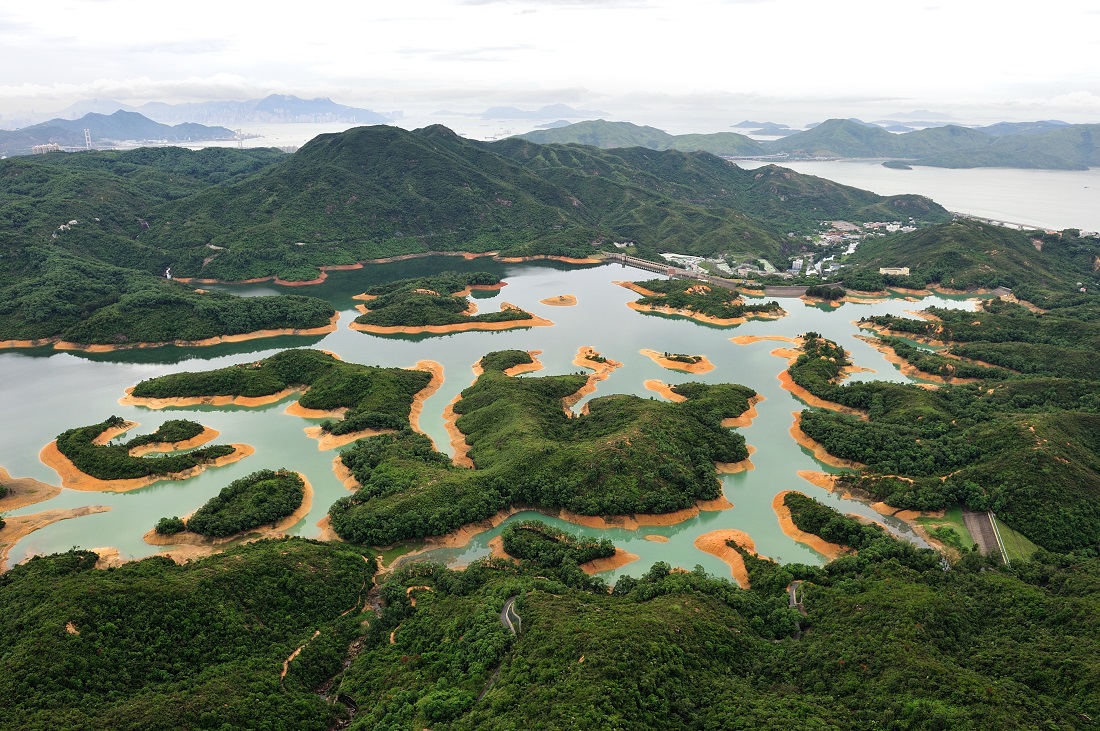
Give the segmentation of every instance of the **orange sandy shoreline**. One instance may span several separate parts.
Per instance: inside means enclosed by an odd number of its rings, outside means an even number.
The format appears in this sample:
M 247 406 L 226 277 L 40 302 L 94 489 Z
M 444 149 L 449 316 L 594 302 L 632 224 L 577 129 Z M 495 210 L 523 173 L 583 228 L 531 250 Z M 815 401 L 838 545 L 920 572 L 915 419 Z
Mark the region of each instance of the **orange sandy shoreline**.
M 254 528 L 232 536 L 213 538 L 186 531 L 172 535 L 160 535 L 153 528 L 143 535 L 143 540 L 147 545 L 180 547 L 163 553 L 177 560 L 181 558 L 190 559 L 213 554 L 231 546 L 263 539 L 281 537 L 291 527 L 306 517 L 312 508 L 314 493 L 311 483 L 302 473 L 296 472 L 303 481 L 303 499 L 301 505 L 290 515 L 282 519 L 270 527 Z
M 730 341 L 739 345 L 747 345 L 763 341 L 777 341 L 786 342 L 794 344 L 801 344 L 801 339 L 784 336 L 775 335 L 753 336 L 742 335 L 729 338 Z
M 714 370 L 715 366 L 704 356 L 696 356 L 701 359 L 695 363 L 687 363 L 678 361 L 665 357 L 662 353 L 649 349 L 642 349 L 638 351 L 662 367 L 671 370 L 675 370 L 695 374 L 701 374 Z
M 696 548 L 717 557 L 725 562 L 730 568 L 732 576 L 744 590 L 750 588 L 750 581 L 743 557 L 737 550 L 726 543 L 732 541 L 748 552 L 756 553 L 755 545 L 750 536 L 742 531 L 733 529 L 721 529 L 706 533 L 697 537 L 694 542 Z
M 979 379 L 967 378 L 948 378 L 922 371 L 895 353 L 893 349 L 878 338 L 856 334 L 854 337 L 867 343 L 876 350 L 890 363 L 897 366 L 902 374 L 910 378 L 927 380 L 937 384 L 963 384 L 975 382 Z
M 784 504 L 784 499 L 787 494 L 798 491 L 786 490 L 777 494 L 772 502 L 772 507 L 776 514 L 781 528 L 786 535 L 797 542 L 804 544 L 821 554 L 829 561 L 833 560 L 851 551 L 847 547 L 828 542 L 816 535 L 802 531 L 794 524 L 790 509 Z
M 276 403 L 293 395 L 304 393 L 305 388 L 288 388 L 269 395 L 257 397 L 250 397 L 223 395 L 207 396 L 158 398 L 144 397 L 136 397 L 132 395 L 134 387 L 128 387 L 126 391 L 126 395 L 118 400 L 121 405 L 139 406 L 151 409 L 159 409 L 185 407 L 200 405 L 222 406 L 229 405 L 248 407 L 258 407 Z M 314 410 L 304 410 L 312 413 Z M 305 415 L 300 412 L 296 415 Z
M 422 413 L 425 401 L 437 392 L 444 382 L 444 367 L 439 363 L 432 360 L 421 360 L 416 363 L 415 369 L 425 371 L 431 375 L 431 379 L 426 387 L 414 395 L 410 411 L 409 420 L 412 430 L 422 433 L 419 423 L 419 418 Z
M 224 335 L 193 341 L 139 342 L 113 345 L 99 344 L 88 345 L 64 341 L 58 338 L 49 338 L 29 341 L 13 340 L 0 341 L 0 349 L 36 347 L 50 345 L 57 350 L 67 350 L 94 353 L 112 352 L 122 350 L 149 348 L 172 345 L 180 347 L 199 347 L 286 335 L 306 336 L 327 334 L 337 330 L 340 313 L 335 312 L 328 325 L 313 328 L 297 329 L 292 328 L 261 330 L 233 335 Z
M 496 331 L 534 327 L 553 326 L 553 322 L 528 312 L 532 316 L 528 319 L 493 322 L 474 321 L 448 325 L 428 326 L 381 326 L 350 322 L 349 328 L 358 331 L 374 334 L 445 334 L 470 331 Z M 501 311 L 508 309 L 520 309 L 510 303 L 504 302 L 500 306 Z
M 4 468 L 0 466 L 0 486 L 6 487 L 8 491 L 7 495 L 0 499 L 0 514 L 52 499 L 61 493 L 61 487 L 48 484 L 29 477 L 17 478 L 13 477 Z
M 585 384 L 577 391 L 562 399 L 562 405 L 567 415 L 573 416 L 572 407 L 586 396 L 594 392 L 599 382 L 608 378 L 612 372 L 621 367 L 623 363 L 606 358 L 603 362 L 592 360 L 586 356 L 603 356 L 591 346 L 581 346 L 571 363 L 576 366 L 594 371 L 588 376 Z
M 81 517 L 92 514 L 110 511 L 111 507 L 94 505 L 71 508 L 60 508 L 47 510 L 32 514 L 5 518 L 5 525 L 0 530 L 0 573 L 7 570 L 7 561 L 11 548 L 23 538 L 40 529 L 62 520 Z
M 617 569 L 639 559 L 638 555 L 628 552 L 621 548 L 616 547 L 614 555 L 606 558 L 598 558 L 578 565 L 578 567 L 588 575 L 593 575 L 602 572 Z
M 793 412 L 794 422 L 789 431 L 790 435 L 799 445 L 808 449 L 812 452 L 814 458 L 823 463 L 839 468 L 857 469 L 863 467 L 863 463 L 839 458 L 832 455 L 821 445 L 805 434 L 800 427 L 801 417 L 801 412 Z
M 164 442 L 146 444 L 131 448 L 128 453 L 132 457 L 140 457 L 147 454 L 177 451 L 195 448 L 214 440 L 221 434 L 211 427 L 205 427 L 201 433 L 190 439 L 172 443 Z
M 163 481 L 180 481 L 196 475 L 211 467 L 223 466 L 240 460 L 254 453 L 254 448 L 245 444 L 231 444 L 234 448 L 234 452 L 207 463 L 198 465 L 183 472 L 166 475 L 152 475 L 141 478 L 114 480 L 101 480 L 90 476 L 82 472 L 66 457 L 57 449 L 56 441 L 52 441 L 40 451 L 40 461 L 58 473 L 63 487 L 81 491 L 95 491 L 124 492 L 142 488 Z
M 566 294 L 555 297 L 548 298 L 540 300 L 540 304 L 551 306 L 575 306 L 577 303 L 577 298 L 571 294 Z
M 722 420 L 721 426 L 728 428 L 748 428 L 759 415 L 756 406 L 765 400 L 764 396 L 759 393 L 748 399 L 749 409 L 737 417 L 731 417 Z

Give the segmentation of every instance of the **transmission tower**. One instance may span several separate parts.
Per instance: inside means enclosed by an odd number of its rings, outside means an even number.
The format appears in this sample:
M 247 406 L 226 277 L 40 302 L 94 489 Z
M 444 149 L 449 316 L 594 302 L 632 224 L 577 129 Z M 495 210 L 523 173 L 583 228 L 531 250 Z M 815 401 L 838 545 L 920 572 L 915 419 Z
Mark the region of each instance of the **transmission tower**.
M 91 142 L 90 129 L 85 128 L 84 133 L 86 145 L 86 149 L 89 150 L 91 149 Z

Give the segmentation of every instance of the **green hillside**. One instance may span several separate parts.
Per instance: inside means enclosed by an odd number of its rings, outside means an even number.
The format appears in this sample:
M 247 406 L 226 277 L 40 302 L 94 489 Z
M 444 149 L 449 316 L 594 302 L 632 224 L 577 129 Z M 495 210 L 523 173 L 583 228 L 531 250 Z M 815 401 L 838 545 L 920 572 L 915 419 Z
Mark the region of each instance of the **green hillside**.
M 945 151 L 916 160 L 918 164 L 951 168 L 996 167 L 1083 170 L 1100 165 L 1100 124 L 1086 125 L 1070 125 L 1057 129 L 1040 133 L 998 137 L 992 144 L 981 149 L 967 152 Z
M 99 145 L 106 141 L 153 140 L 166 140 L 170 142 L 185 143 L 191 141 L 234 140 L 234 132 L 228 128 L 190 123 L 167 125 L 156 122 L 141 114 L 121 110 L 109 115 L 90 113 L 76 120 L 58 118 L 17 130 L 0 130 L 0 153 L 11 155 L 30 155 L 34 146 L 55 143 L 63 147 L 84 147 L 86 143 L 85 130 L 89 131 L 94 144 Z
M 529 132 L 515 137 L 540 144 L 578 144 L 607 149 L 630 147 L 642 147 L 654 150 L 678 150 L 687 152 L 702 151 L 717 155 L 755 155 L 764 154 L 762 144 L 743 135 L 728 132 L 709 134 L 695 134 L 673 135 L 655 128 L 626 122 L 610 122 L 603 120 L 590 120 L 552 129 Z
M 651 257 L 668 250 L 711 256 L 785 258 L 823 219 L 871 220 L 905 217 L 931 222 L 948 218 L 943 208 L 918 195 L 885 197 L 776 168 L 749 172 L 705 152 L 655 151 L 640 147 L 606 150 L 580 145 L 539 145 L 515 138 L 491 144 L 468 141 L 439 125 L 410 132 L 386 125 L 320 136 L 291 156 L 273 151 L 144 149 L 131 152 L 36 156 L 0 162 L 0 339 L 61 338 L 100 345 L 187 340 L 266 329 L 318 327 L 333 313 L 317 300 L 283 299 L 232 303 L 226 295 L 201 295 L 163 277 L 169 268 L 175 278 L 197 277 L 231 281 L 276 276 L 285 281 L 307 281 L 320 277 L 321 267 L 429 251 L 497 251 L 506 256 L 547 255 L 588 256 L 614 241 L 633 241 L 638 253 Z M 143 322 L 141 308 L 156 304 L 155 312 Z
M 769 153 L 784 152 L 797 157 L 896 158 L 915 158 L 948 151 L 956 152 L 979 149 L 993 142 L 994 136 L 976 130 L 955 126 L 935 127 L 902 134 L 894 134 L 876 126 L 870 126 L 846 119 L 831 119 L 809 130 L 791 135 L 766 144 Z
M 182 566 L 158 557 L 108 570 L 93 570 L 96 554 L 80 551 L 32 559 L 0 578 L 0 652 L 6 664 L 0 683 L 5 702 L 0 729 L 26 731 L 218 729 L 501 729 L 916 729 L 1089 729 L 1100 710 L 1097 618 L 1100 614 L 1100 565 L 1095 558 L 1048 555 L 1004 569 L 968 551 L 945 572 L 937 554 L 887 537 L 823 507 L 829 514 L 819 531 L 858 536 L 859 552 L 821 567 L 776 564 L 740 550 L 753 585 L 748 591 L 701 571 L 675 572 L 661 562 L 620 579 L 613 590 L 577 569 L 578 562 L 609 548 L 532 522 L 505 529 L 504 546 L 521 560 L 485 559 L 461 571 L 415 562 L 380 575 L 372 592 L 374 565 L 349 546 L 291 540 L 258 542 Z M 799 608 L 789 607 L 788 585 L 800 600 Z
M 1067 293 L 1097 278 L 1096 257 L 1100 255 L 1100 239 L 1079 237 L 1074 229 L 1054 234 L 1021 231 L 961 218 L 952 222 L 892 236 L 865 239 L 846 261 L 850 268 L 845 270 L 845 281 L 855 289 L 865 273 L 878 280 L 869 288 L 881 288 L 882 278 L 877 275 L 878 267 L 909 267 L 911 274 L 907 281 L 893 283 L 920 286 L 932 283 L 955 289 L 1006 286 L 1011 288 L 1024 287 L 1033 290 Z

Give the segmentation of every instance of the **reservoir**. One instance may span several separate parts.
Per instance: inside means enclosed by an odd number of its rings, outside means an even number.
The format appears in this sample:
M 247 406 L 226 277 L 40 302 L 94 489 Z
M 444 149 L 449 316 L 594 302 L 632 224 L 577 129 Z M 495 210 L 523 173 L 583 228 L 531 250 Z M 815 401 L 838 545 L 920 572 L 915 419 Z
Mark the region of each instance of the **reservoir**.
M 442 363 L 446 381 L 425 405 L 419 424 L 442 452 L 451 451 L 441 412 L 474 378 L 471 367 L 487 352 L 505 349 L 538 350 L 545 369 L 524 377 L 577 372 L 572 360 L 581 346 L 593 346 L 605 357 L 624 363 L 584 401 L 616 392 L 661 399 L 643 385 L 646 380 L 744 383 L 765 397 L 752 424 L 740 430 L 753 448 L 753 470 L 722 477 L 725 496 L 734 506 L 671 526 L 643 527 L 636 531 L 588 529 L 528 512 L 509 519 L 538 518 L 580 534 L 605 536 L 640 559 L 603 576 L 640 575 L 658 560 L 691 570 L 698 565 L 717 576 L 730 576 L 726 564 L 694 546 L 697 536 L 719 529 L 739 529 L 753 538 L 758 552 L 783 562 L 823 563 L 823 556 L 783 534 L 771 504 L 779 491 L 798 490 L 845 512 L 884 521 L 868 504 L 830 494 L 798 476 L 799 470 L 830 471 L 788 435 L 794 416 L 805 404 L 780 387 L 778 378 L 788 360 L 770 353 L 785 343 L 765 340 L 742 346 L 729 340 L 736 336 L 795 336 L 814 330 L 846 347 L 856 364 L 874 371 L 853 374 L 852 379 L 909 380 L 870 346 L 855 337 L 860 331 L 853 321 L 874 314 L 900 314 L 932 305 L 973 309 L 975 301 L 935 295 L 916 302 L 898 298 L 873 304 L 845 304 L 835 310 L 794 299 L 779 300 L 788 316 L 725 328 L 705 325 L 684 318 L 640 313 L 626 306 L 639 296 L 614 281 L 652 279 L 652 274 L 614 264 L 578 267 L 548 261 L 513 264 L 439 256 L 333 272 L 324 284 L 292 290 L 329 299 L 340 313 L 339 329 L 325 336 L 274 338 L 199 348 L 166 347 L 97 354 L 64 353 L 48 349 L 0 351 L 0 394 L 6 419 L 0 434 L 0 464 L 12 475 L 59 485 L 58 475 L 39 461 L 39 451 L 65 429 L 101 422 L 113 414 L 141 424 L 129 436 L 152 432 L 166 419 L 189 418 L 222 432 L 216 443 L 246 443 L 256 448 L 253 456 L 180 482 L 161 482 L 126 494 L 64 490 L 52 500 L 10 512 L 14 515 L 97 504 L 111 510 L 55 523 L 28 535 L 11 549 L 9 566 L 33 555 L 82 548 L 117 547 L 123 557 L 136 558 L 157 552 L 141 538 L 161 517 L 190 514 L 231 481 L 263 468 L 298 470 L 308 478 L 315 491 L 311 512 L 290 531 L 305 538 L 319 536 L 318 522 L 336 499 L 349 494 L 331 470 L 335 451 L 324 451 L 302 430 L 319 422 L 283 413 L 294 397 L 260 408 L 198 406 L 157 411 L 118 403 L 127 388 L 146 378 L 187 370 L 198 371 L 254 361 L 294 346 L 329 350 L 348 362 L 409 368 L 422 359 Z M 554 326 L 497 332 L 470 332 L 436 336 L 378 336 L 347 329 L 356 314 L 352 297 L 373 283 L 446 271 L 494 271 L 508 281 L 503 290 L 477 293 L 480 311 L 496 310 L 504 300 L 554 322 Z M 639 352 L 643 349 L 705 355 L 717 368 L 701 376 L 666 370 Z M 435 550 L 430 557 L 461 565 L 489 553 L 488 542 L 503 530 L 499 527 L 478 535 L 464 548 Z M 289 291 L 274 285 L 221 285 L 222 289 L 249 296 Z M 554 307 L 539 301 L 565 294 L 576 295 L 576 306 Z M 919 542 L 902 522 L 886 518 L 889 529 Z

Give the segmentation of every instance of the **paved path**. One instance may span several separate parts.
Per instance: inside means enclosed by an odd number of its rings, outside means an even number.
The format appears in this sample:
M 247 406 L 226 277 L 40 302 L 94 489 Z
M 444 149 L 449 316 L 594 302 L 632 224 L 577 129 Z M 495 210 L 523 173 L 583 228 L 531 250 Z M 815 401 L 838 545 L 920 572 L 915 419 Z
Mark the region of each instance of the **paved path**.
M 500 622 L 514 635 L 518 635 L 522 628 L 522 624 L 521 619 L 514 609 L 514 604 L 517 597 L 510 597 L 505 603 L 500 615 Z

